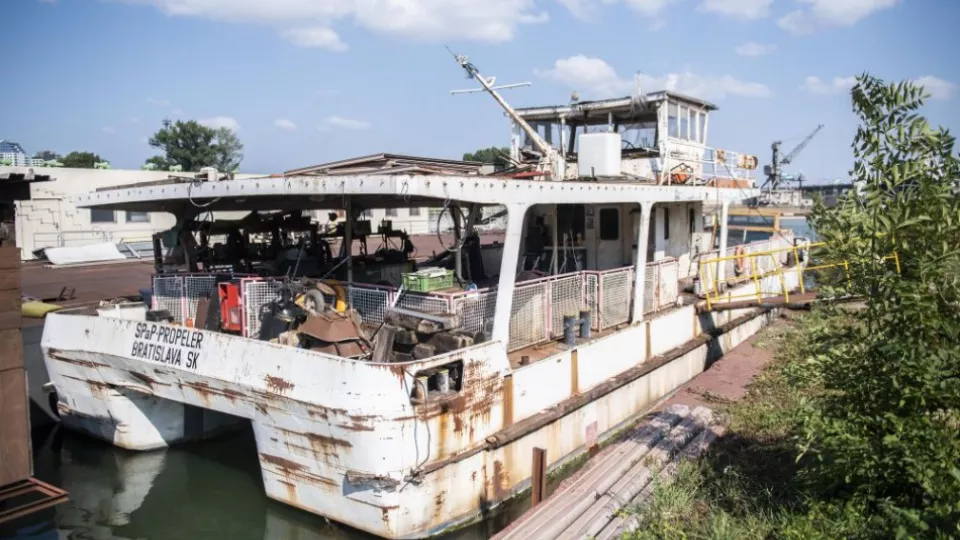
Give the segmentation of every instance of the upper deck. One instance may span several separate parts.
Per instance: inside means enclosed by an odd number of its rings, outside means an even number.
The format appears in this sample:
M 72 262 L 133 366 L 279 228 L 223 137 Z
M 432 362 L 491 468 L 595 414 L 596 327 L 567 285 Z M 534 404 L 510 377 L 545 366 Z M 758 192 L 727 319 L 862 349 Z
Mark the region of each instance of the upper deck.
M 570 181 L 557 183 L 492 176 L 379 174 L 357 175 L 269 177 L 219 181 L 182 179 L 148 185 L 121 186 L 78 196 L 77 207 L 138 211 L 164 211 L 177 214 L 221 211 L 341 209 L 347 196 L 356 204 L 366 208 L 383 208 L 443 206 L 446 201 L 458 201 L 483 205 L 528 206 L 538 204 L 584 204 L 705 201 L 734 202 L 756 197 L 759 190 L 737 187 L 679 186 L 657 185 L 636 181 Z
M 610 180 L 626 179 L 663 185 L 700 186 L 754 188 L 753 174 L 759 162 L 755 156 L 714 148 L 707 145 L 709 113 L 718 109 L 715 105 L 701 99 L 669 91 L 660 91 L 647 94 L 591 101 L 575 100 L 563 105 L 540 106 L 517 109 L 511 148 L 512 157 L 519 162 L 534 160 L 538 154 L 536 138 L 555 148 L 570 166 L 564 179 L 573 179 L 586 176 L 603 177 Z M 526 123 L 536 132 L 537 138 L 521 129 L 520 123 Z

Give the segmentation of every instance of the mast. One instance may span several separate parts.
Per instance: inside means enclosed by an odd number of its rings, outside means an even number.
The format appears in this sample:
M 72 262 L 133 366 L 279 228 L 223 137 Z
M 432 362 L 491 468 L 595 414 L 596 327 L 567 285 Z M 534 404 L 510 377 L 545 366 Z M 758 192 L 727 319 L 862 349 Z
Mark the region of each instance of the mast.
M 564 178 L 566 164 L 565 160 L 555 148 L 548 143 L 509 105 L 480 73 L 474 65 L 468 61 L 467 57 L 463 55 L 454 55 L 456 60 L 466 71 L 469 77 L 477 80 L 486 92 L 490 94 L 504 110 L 514 123 L 523 130 L 541 153 L 542 157 L 538 168 L 550 174 L 552 180 L 561 182 Z

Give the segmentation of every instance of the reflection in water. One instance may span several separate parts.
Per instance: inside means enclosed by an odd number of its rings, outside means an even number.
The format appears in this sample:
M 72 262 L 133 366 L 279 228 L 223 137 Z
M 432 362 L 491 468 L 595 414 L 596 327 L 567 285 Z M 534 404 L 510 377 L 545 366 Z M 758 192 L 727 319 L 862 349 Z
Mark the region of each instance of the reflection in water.
M 150 452 L 129 452 L 55 426 L 34 432 L 35 477 L 67 490 L 71 501 L 11 523 L 0 525 L 0 538 L 43 540 L 69 539 L 74 540 L 197 539 L 220 538 L 260 540 L 287 539 L 311 540 L 328 539 L 361 540 L 376 537 L 265 498 L 252 428 L 203 442 Z M 488 538 L 527 507 L 526 500 L 521 500 L 486 522 L 449 535 L 447 539 L 468 540 Z

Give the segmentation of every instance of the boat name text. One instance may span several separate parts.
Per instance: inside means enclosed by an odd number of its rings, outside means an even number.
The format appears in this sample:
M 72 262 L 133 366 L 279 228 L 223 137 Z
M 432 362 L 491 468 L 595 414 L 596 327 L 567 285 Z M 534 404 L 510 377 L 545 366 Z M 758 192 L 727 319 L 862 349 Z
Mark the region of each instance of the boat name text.
M 203 342 L 203 332 L 188 329 L 155 324 L 138 323 L 135 330 L 131 353 L 134 358 L 152 361 L 177 367 L 183 367 L 187 369 L 196 370 Z

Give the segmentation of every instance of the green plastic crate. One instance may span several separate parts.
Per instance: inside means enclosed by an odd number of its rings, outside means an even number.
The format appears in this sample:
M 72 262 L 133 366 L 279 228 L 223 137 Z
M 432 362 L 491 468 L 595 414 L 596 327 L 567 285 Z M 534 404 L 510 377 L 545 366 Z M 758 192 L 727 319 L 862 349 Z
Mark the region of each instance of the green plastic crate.
M 453 287 L 454 278 L 454 272 L 451 270 L 443 270 L 443 274 L 439 275 L 428 275 L 425 273 L 402 273 L 403 285 L 405 289 L 417 292 L 428 292 Z

